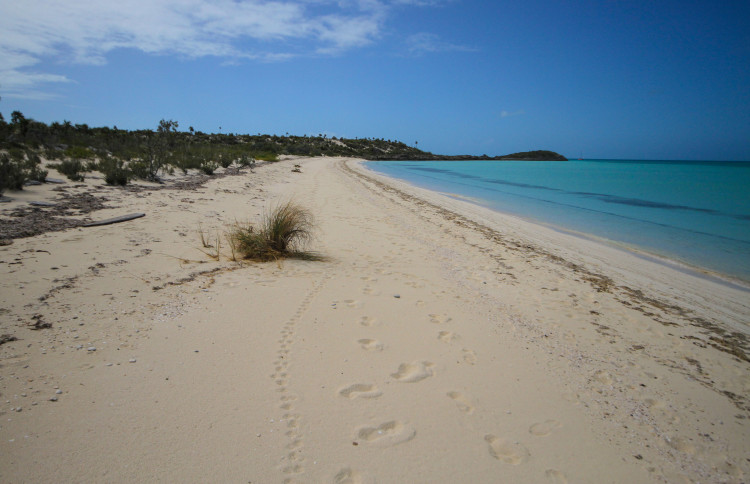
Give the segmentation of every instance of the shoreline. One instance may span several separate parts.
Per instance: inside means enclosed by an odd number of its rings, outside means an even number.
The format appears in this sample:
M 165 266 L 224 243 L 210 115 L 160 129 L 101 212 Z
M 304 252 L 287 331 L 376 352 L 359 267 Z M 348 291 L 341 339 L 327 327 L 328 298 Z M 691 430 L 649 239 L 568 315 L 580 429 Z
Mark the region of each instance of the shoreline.
M 499 231 L 509 227 L 513 235 L 544 247 L 560 250 L 563 256 L 583 265 L 593 264 L 597 270 L 619 277 L 626 281 L 633 280 L 638 284 L 654 283 L 662 288 L 677 282 L 681 284 L 676 289 L 696 294 L 695 283 L 691 279 L 707 282 L 707 287 L 700 286 L 699 291 L 706 291 L 712 295 L 724 292 L 716 286 L 723 286 L 734 293 L 727 300 L 741 300 L 750 288 L 739 280 L 706 270 L 626 246 L 605 242 L 597 237 L 493 209 L 476 202 L 467 197 L 454 197 L 448 194 L 419 187 L 406 181 L 388 176 L 370 169 L 366 165 L 363 159 L 358 165 L 369 176 L 394 186 L 413 196 L 423 198 L 438 205 L 442 204 L 473 221 Z M 750 329 L 750 304 L 739 304 L 733 323 L 734 327 L 746 333 Z M 667 290 L 663 290 L 664 295 L 674 300 Z M 654 266 L 666 268 L 668 272 L 659 271 Z M 649 282 L 649 275 L 659 276 Z M 641 260 L 646 264 L 637 264 Z
M 744 273 L 734 274 L 709 267 L 693 261 L 681 258 L 678 254 L 671 254 L 668 247 L 652 248 L 610 238 L 605 235 L 598 235 L 595 228 L 589 227 L 590 232 L 569 227 L 531 215 L 516 213 L 496 207 L 491 198 L 486 200 L 468 195 L 451 192 L 432 187 L 422 179 L 422 184 L 418 184 L 406 178 L 397 178 L 401 181 L 413 186 L 440 193 L 461 200 L 465 200 L 482 207 L 511 217 L 515 217 L 530 223 L 547 227 L 560 232 L 587 239 L 657 261 L 682 271 L 692 272 L 698 275 L 718 280 L 750 291 L 750 273 Z M 364 160 L 365 168 L 380 175 L 389 177 L 389 175 L 366 165 L 372 163 L 377 163 L 381 160 Z M 638 160 L 586 160 L 594 162 L 621 161 L 629 163 L 643 163 Z M 634 219 L 642 223 L 650 224 L 655 223 L 650 221 Z M 727 239 L 721 235 L 711 235 L 714 237 Z M 622 217 L 622 215 L 610 214 L 615 217 Z M 661 160 L 649 160 L 655 163 Z M 718 261 L 720 267 L 723 261 Z M 706 162 L 710 167 L 711 163 Z
M 127 482 L 156 480 L 258 482 L 618 482 L 743 482 L 750 473 L 746 455 L 750 416 L 746 305 L 735 298 L 746 293 L 664 268 L 616 250 L 368 172 L 356 158 L 294 158 L 185 189 L 127 190 L 105 187 L 98 180 L 65 190 L 71 196 L 85 192 L 108 201 L 91 218 L 104 219 L 130 212 L 146 212 L 146 217 L 116 225 L 47 232 L 0 248 L 0 332 L 19 338 L 0 345 L 0 476 L 4 482 L 61 480 Z M 318 236 L 310 248 L 326 257 L 326 261 L 233 262 L 223 241 L 220 250 L 214 239 L 235 221 L 256 221 L 273 202 L 289 198 L 314 212 Z M 210 248 L 201 247 L 198 229 L 209 237 Z
M 448 197 L 465 201 L 508 217 L 513 217 L 533 225 L 545 227 L 557 232 L 619 250 L 623 252 L 686 274 L 705 279 L 709 281 L 727 286 L 741 291 L 750 292 L 750 281 L 703 267 L 651 252 L 639 247 L 630 245 L 626 243 L 605 238 L 589 233 L 583 232 L 535 219 L 497 210 L 484 204 L 478 199 L 453 193 L 430 190 Z

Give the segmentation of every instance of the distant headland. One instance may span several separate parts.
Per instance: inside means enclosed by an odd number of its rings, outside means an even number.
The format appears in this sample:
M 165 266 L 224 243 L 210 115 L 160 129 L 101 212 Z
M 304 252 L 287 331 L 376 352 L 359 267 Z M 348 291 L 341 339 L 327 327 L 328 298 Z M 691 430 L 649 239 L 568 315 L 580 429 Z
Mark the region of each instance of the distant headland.
M 451 161 L 476 160 L 493 160 L 534 161 L 568 161 L 567 158 L 555 152 L 546 150 L 533 150 L 535 151 L 520 152 L 499 156 L 491 157 L 487 155 L 476 156 L 468 155 L 438 155 L 426 152 L 419 154 L 398 158 L 398 160 L 404 161 L 419 160 L 430 161 L 434 160 L 438 161 L 442 160 Z M 384 160 L 397 159 L 388 157 L 389 158 L 378 158 L 377 161 Z

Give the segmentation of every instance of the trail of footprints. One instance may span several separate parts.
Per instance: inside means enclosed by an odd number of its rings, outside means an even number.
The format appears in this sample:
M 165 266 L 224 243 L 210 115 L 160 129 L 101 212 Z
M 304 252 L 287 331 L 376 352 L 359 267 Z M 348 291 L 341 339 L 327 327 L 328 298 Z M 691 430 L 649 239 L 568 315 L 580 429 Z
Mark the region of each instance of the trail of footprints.
M 281 421 L 286 423 L 286 429 L 285 434 L 289 441 L 285 448 L 287 452 L 281 460 L 281 470 L 286 477 L 283 482 L 287 484 L 297 482 L 295 477 L 304 472 L 305 459 L 303 455 L 304 438 L 300 430 L 301 415 L 295 412 L 295 401 L 299 398 L 289 391 L 289 380 L 288 373 L 290 362 L 290 353 L 295 340 L 298 324 L 302 316 L 308 309 L 312 300 L 320 291 L 330 277 L 326 276 L 314 284 L 291 319 L 286 322 L 280 333 L 278 356 L 274 362 L 274 372 L 271 377 L 279 394 L 279 407 L 283 412 Z
M 296 396 L 289 391 L 289 355 L 295 339 L 297 325 L 313 299 L 327 282 L 327 277 L 317 282 L 305 298 L 293 317 L 283 327 L 280 334 L 278 356 L 275 362 L 275 371 L 271 376 L 280 395 L 279 408 L 284 411 L 281 419 L 286 422 L 287 452 L 282 459 L 281 469 L 285 476 L 285 483 L 293 483 L 305 471 L 304 438 L 300 431 L 301 414 L 295 413 Z M 406 443 L 417 437 L 417 429 L 407 421 L 393 419 L 378 423 L 363 425 L 354 429 L 354 442 L 376 447 L 388 447 Z M 492 434 L 485 434 L 484 439 L 489 455 L 502 463 L 515 466 L 525 463 L 532 455 L 523 443 Z M 433 362 L 419 360 L 400 364 L 388 377 L 398 383 L 416 384 L 435 375 L 436 366 Z M 353 401 L 376 399 L 384 394 L 375 383 L 354 383 L 336 390 L 338 397 Z M 445 327 L 451 322 L 451 318 L 441 314 L 428 314 L 429 323 L 442 326 L 435 339 L 446 344 L 453 344 L 461 340 L 459 335 Z M 459 391 L 450 391 L 445 394 L 455 405 L 458 411 L 468 416 L 472 415 L 476 409 L 471 397 Z M 530 425 L 529 434 L 535 437 L 542 437 L 550 434 L 562 425 L 556 420 L 548 420 Z M 340 469 L 333 477 L 333 483 L 362 482 L 363 476 L 359 471 L 348 467 Z M 362 350 L 368 352 L 383 352 L 387 345 L 377 339 L 366 337 L 356 341 Z M 461 359 L 468 365 L 475 365 L 479 360 L 475 351 L 463 347 L 460 352 Z M 376 318 L 364 315 L 356 321 L 364 330 L 381 324 Z M 554 469 L 548 469 L 545 474 L 548 479 L 555 482 L 567 482 L 565 475 Z M 356 300 L 345 300 L 338 308 L 361 309 L 365 304 Z
M 356 429 L 353 436 L 354 442 L 381 447 L 399 445 L 413 440 L 417 434 L 417 429 L 407 422 L 393 419 L 377 424 L 364 425 Z M 487 451 L 491 457 L 505 464 L 516 466 L 521 465 L 529 460 L 531 454 L 523 443 L 492 434 L 487 434 L 483 437 L 487 447 Z M 414 384 L 434 376 L 436 365 L 428 361 L 403 362 L 389 377 L 397 382 Z M 338 390 L 338 395 L 349 400 L 380 398 L 384 393 L 373 383 L 355 383 Z M 441 314 L 427 314 L 430 323 L 441 326 L 436 339 L 445 344 L 453 344 L 461 340 L 461 336 L 445 327 L 453 320 L 449 317 Z M 447 398 L 451 399 L 458 410 L 469 417 L 476 409 L 471 397 L 463 392 L 453 390 L 446 393 Z M 560 422 L 552 419 L 530 425 L 529 434 L 535 437 L 542 437 L 550 434 L 561 426 Z M 383 351 L 386 347 L 383 342 L 372 338 L 363 338 L 356 341 L 364 351 Z M 334 482 L 356 482 L 361 474 L 350 468 L 343 468 L 334 478 Z M 463 347 L 459 353 L 462 361 L 470 366 L 478 363 L 478 357 L 475 351 Z M 544 474 L 552 482 L 567 482 L 566 476 L 558 470 L 548 469 Z M 376 318 L 365 315 L 356 320 L 364 328 L 371 328 L 381 324 Z M 345 307 L 361 309 L 364 305 L 360 301 L 346 300 Z M 370 290 L 364 294 L 373 294 Z

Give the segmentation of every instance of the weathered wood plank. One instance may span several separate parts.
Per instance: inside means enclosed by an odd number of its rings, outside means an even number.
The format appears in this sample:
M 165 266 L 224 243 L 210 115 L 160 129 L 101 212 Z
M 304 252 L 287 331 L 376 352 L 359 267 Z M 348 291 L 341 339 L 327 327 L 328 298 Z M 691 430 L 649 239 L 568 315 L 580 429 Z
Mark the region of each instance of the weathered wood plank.
M 145 213 L 134 213 L 103 220 L 91 222 L 81 226 L 85 227 L 89 227 L 105 225 L 114 224 L 123 222 L 139 218 L 145 216 Z

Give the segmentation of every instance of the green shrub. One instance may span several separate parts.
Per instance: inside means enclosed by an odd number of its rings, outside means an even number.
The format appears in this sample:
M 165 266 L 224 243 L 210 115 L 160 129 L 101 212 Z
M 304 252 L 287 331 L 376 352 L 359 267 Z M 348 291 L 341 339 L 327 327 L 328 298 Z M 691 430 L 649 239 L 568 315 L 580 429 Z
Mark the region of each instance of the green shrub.
M 228 156 L 220 155 L 219 158 L 219 163 L 222 167 L 226 169 L 227 168 L 232 164 L 232 159 Z
M 125 169 L 113 169 L 115 170 L 105 172 L 105 182 L 110 185 L 116 185 L 125 186 L 129 181 L 130 177 L 130 173 Z
M 130 170 L 125 166 L 124 161 L 107 156 L 106 155 L 97 165 L 97 170 L 104 174 L 105 182 L 110 185 L 127 185 L 132 175 Z
M 245 153 L 243 153 L 238 160 L 238 162 L 239 166 L 244 168 L 245 167 L 250 166 L 255 164 L 255 160 L 251 157 Z
M 76 158 L 76 159 L 80 158 L 85 159 L 91 158 L 95 155 L 91 150 L 85 147 L 81 146 L 71 146 L 64 150 L 64 155 L 70 158 Z
M 39 156 L 35 153 L 31 151 L 26 151 L 26 160 L 25 164 L 28 171 L 28 175 L 29 179 L 38 181 L 44 183 L 47 177 L 48 171 L 41 168 L 41 160 Z
M 24 184 L 29 178 L 28 169 L 27 171 L 22 163 L 14 159 L 10 155 L 2 153 L 4 154 L 0 154 L 0 195 L 6 190 L 21 190 Z
M 66 176 L 69 179 L 73 181 L 84 181 L 85 177 L 83 172 L 87 171 L 87 167 L 80 159 L 71 159 L 69 160 L 64 160 L 60 163 L 56 164 L 51 164 L 50 166 Z
M 95 153 L 89 148 L 81 146 L 71 146 L 64 150 L 64 155 L 71 158 L 87 159 L 91 159 L 95 157 Z
M 302 251 L 312 237 L 313 219 L 309 211 L 291 202 L 287 202 L 274 208 L 262 219 L 260 228 L 256 231 L 252 225 L 237 225 L 229 232 L 228 236 L 233 252 L 239 254 L 242 258 L 263 261 L 287 258 L 320 259 L 316 254 Z
M 265 152 L 261 153 L 255 154 L 255 159 L 263 161 L 267 161 L 272 162 L 278 161 L 278 156 L 276 153 L 270 152 Z
M 44 153 L 45 158 L 49 160 L 52 160 L 61 159 L 65 156 L 62 150 L 52 147 L 46 147 Z
M 145 162 L 141 160 L 136 160 L 130 162 L 128 166 L 131 173 L 135 177 L 142 179 L 149 179 L 150 174 L 149 165 Z
M 12 147 L 8 149 L 8 153 L 13 160 L 23 160 L 25 154 L 23 149 L 16 146 L 17 147 Z
M 204 160 L 200 165 L 199 169 L 205 173 L 207 175 L 212 175 L 219 166 L 215 161 L 209 160 Z
M 26 182 L 30 180 L 35 180 L 41 182 L 45 182 L 48 172 L 41 168 L 41 161 L 38 155 L 32 151 L 28 150 L 24 153 L 23 151 L 16 149 L 12 149 L 9 153 L 0 155 L 0 195 L 5 189 L 16 190 L 21 190 Z

